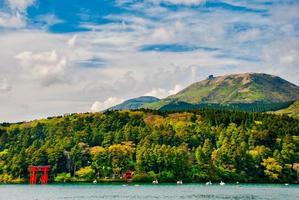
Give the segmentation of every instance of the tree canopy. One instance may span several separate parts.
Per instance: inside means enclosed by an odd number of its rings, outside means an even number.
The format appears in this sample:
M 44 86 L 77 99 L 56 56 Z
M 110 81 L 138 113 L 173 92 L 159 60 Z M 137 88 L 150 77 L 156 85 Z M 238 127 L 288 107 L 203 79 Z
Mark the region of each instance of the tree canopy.
M 134 181 L 150 181 L 157 178 L 161 181 L 173 181 L 177 180 L 194 181 L 210 181 L 245 182 L 298 182 L 299 168 L 299 120 L 284 115 L 280 116 L 272 114 L 243 112 L 224 110 L 205 109 L 187 112 L 161 111 L 146 110 L 124 111 L 109 111 L 102 113 L 73 114 L 28 122 L 9 124 L 5 123 L 0 125 L 0 182 L 20 182 L 28 180 L 28 165 L 51 165 L 51 180 L 56 182 L 103 180 L 120 180 L 123 174 L 128 170 L 134 171 Z

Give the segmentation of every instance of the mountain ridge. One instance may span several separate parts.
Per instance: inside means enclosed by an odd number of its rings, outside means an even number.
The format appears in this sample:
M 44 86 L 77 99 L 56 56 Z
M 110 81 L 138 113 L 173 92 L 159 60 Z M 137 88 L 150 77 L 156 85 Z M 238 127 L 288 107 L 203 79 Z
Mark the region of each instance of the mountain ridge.
M 137 109 L 144 105 L 146 103 L 151 103 L 159 101 L 161 99 L 151 96 L 141 96 L 139 97 L 130 99 L 123 102 L 112 107 L 108 108 L 108 110 L 126 110 Z
M 169 96 L 163 99 L 159 99 L 154 97 L 139 97 L 131 99 L 108 109 L 111 110 L 127 110 L 143 108 L 147 109 L 166 110 L 189 110 L 203 108 L 231 109 L 247 111 L 256 111 L 260 112 L 269 111 L 274 111 L 286 108 L 292 104 L 295 100 L 299 99 L 299 87 L 296 85 L 280 77 L 263 73 L 245 73 L 241 74 L 231 74 L 220 76 L 209 75 L 206 79 L 193 83 L 177 93 Z
M 184 102 L 190 104 L 199 104 L 199 103 L 228 105 L 231 104 L 242 104 L 265 103 L 269 104 L 274 103 L 288 102 L 293 101 L 299 98 L 299 87 L 279 77 L 272 75 L 261 73 L 246 73 L 242 74 L 233 74 L 215 77 L 211 75 L 206 79 L 192 84 L 187 87 L 176 94 L 170 96 L 157 102 L 149 104 L 146 104 L 142 107 L 153 109 L 159 109 L 168 104 L 176 102 Z

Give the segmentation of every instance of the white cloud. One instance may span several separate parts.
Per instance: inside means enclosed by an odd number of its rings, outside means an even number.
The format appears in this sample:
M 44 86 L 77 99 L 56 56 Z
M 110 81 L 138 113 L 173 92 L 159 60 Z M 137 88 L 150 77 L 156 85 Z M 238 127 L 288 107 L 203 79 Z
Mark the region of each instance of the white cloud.
M 174 33 L 169 30 L 166 29 L 162 27 L 158 27 L 160 28 L 155 29 L 152 34 L 151 36 L 154 41 L 159 42 L 167 42 L 171 41 L 172 38 L 173 40 L 174 34 Z
M 238 41 L 243 42 L 249 41 L 253 41 L 257 39 L 261 34 L 261 31 L 257 29 L 252 29 L 252 30 L 241 32 L 237 37 Z
M 26 26 L 26 12 L 27 8 L 35 3 L 35 0 L 6 0 L 9 6 L 9 10 L 8 10 L 5 12 L 0 12 L 0 27 L 9 28 L 22 28 Z
M 176 86 L 171 90 L 168 91 L 169 95 L 173 95 L 176 94 L 182 90 L 184 88 L 182 86 L 177 84 L 178 85 L 174 85 Z
M 264 47 L 262 57 L 266 63 L 269 63 L 273 65 L 273 67 L 280 67 L 278 66 L 284 67 L 288 67 L 292 66 L 296 67 L 298 65 L 299 61 L 299 51 L 298 49 L 299 45 L 299 41 L 290 38 L 288 39 L 284 39 L 276 41 Z
M 42 23 L 46 25 L 44 26 L 50 26 L 56 24 L 62 23 L 63 21 L 53 14 L 44 14 L 46 15 L 41 15 L 37 17 L 37 21 Z
M 8 84 L 8 82 L 6 78 L 2 78 L 1 80 L 0 78 L 0 93 L 3 92 L 7 92 L 11 90 L 12 88 L 12 86 Z
M 22 11 L 26 11 L 27 7 L 28 7 L 34 4 L 35 2 L 35 0 L 7 0 L 9 5 L 11 9 L 16 10 Z
M 77 35 L 75 35 L 69 39 L 68 42 L 69 47 L 74 47 L 76 43 L 77 37 Z
M 160 98 L 164 98 L 168 96 L 173 95 L 177 93 L 183 89 L 183 87 L 182 86 L 177 84 L 173 89 L 167 90 L 160 88 L 155 88 L 153 89 L 149 92 L 143 95 L 146 96 L 152 96 Z
M 207 0 L 148 0 L 148 1 L 156 3 L 160 3 L 162 2 L 171 4 L 180 5 L 198 5 L 203 3 Z
M 280 57 L 280 63 L 285 64 L 293 64 L 296 58 L 297 57 L 295 56 L 299 54 L 298 53 L 297 51 L 296 55 L 291 55 L 287 55 Z
M 20 28 L 25 27 L 26 23 L 26 22 L 23 16 L 18 12 L 14 13 L 16 14 L 11 14 L 0 12 L 0 27 L 11 28 Z
M 45 116 L 70 112 L 84 112 L 90 109 L 91 101 L 100 100 L 94 107 L 104 107 L 105 99 L 112 97 L 119 99 L 127 99 L 131 97 L 147 94 L 159 97 L 165 97 L 175 93 L 180 89 L 211 74 L 218 75 L 251 71 L 272 73 L 298 84 L 299 69 L 297 17 L 297 5 L 284 5 L 281 11 L 279 6 L 268 15 L 251 12 L 233 12 L 228 9 L 210 9 L 207 13 L 204 6 L 196 9 L 184 6 L 175 10 L 149 0 L 136 2 L 128 1 L 125 5 L 130 14 L 114 14 L 109 16 L 113 23 L 98 24 L 92 23 L 86 23 L 81 25 L 93 31 L 88 31 L 73 33 L 48 33 L 44 27 L 38 31 L 32 27 L 26 30 L 26 12 L 20 10 L 23 6 L 14 6 L 15 10 L 2 20 L 2 26 L 20 27 L 23 29 L 2 29 L 0 36 L 0 49 L 6 49 L 0 53 L 0 74 L 5 76 L 13 85 L 13 90 L 5 95 L 0 95 L 0 120 L 32 119 L 38 116 Z M 191 52 L 161 52 L 157 51 L 143 52 L 139 51 L 141 46 L 158 43 L 177 44 L 204 47 Z M 242 3 L 232 0 L 233 5 L 248 6 L 252 8 L 268 9 L 271 5 L 251 6 L 251 0 Z M 80 61 L 99 61 L 103 61 L 103 65 L 88 67 L 80 65 Z M 54 16 L 44 19 L 38 16 L 33 20 L 57 23 Z M 20 13 L 13 24 L 7 20 L 12 16 L 16 16 L 16 12 Z M 172 1 L 172 4 L 192 5 L 183 1 Z M 247 30 L 239 32 L 234 28 L 240 25 Z M 205 46 L 219 49 L 215 51 L 205 50 Z M 252 57 L 257 59 L 256 63 L 245 59 Z M 53 84 L 66 82 L 69 84 Z M 231 26 L 234 30 L 228 31 Z M 21 58 L 15 59 L 16 55 Z M 23 107 L 29 108 L 24 111 Z M 52 87 L 43 87 L 49 85 Z
M 102 111 L 118 104 L 124 101 L 123 99 L 113 97 L 109 97 L 109 98 L 102 102 L 98 101 L 94 102 L 91 107 L 90 110 L 92 112 L 97 112 Z
M 164 90 L 166 89 L 159 88 L 155 88 L 153 89 L 149 92 L 145 93 L 144 96 L 153 96 L 159 98 L 164 98 L 168 96 L 169 95 L 168 91 Z
M 67 59 L 63 56 L 59 58 L 55 50 L 53 50 L 49 52 L 41 52 L 35 53 L 28 51 L 23 52 L 16 55 L 15 58 L 19 60 L 21 65 L 24 69 L 27 74 L 28 72 L 29 78 L 37 79 L 40 79 L 44 84 L 49 85 L 50 85 L 56 81 L 57 81 L 60 75 L 64 74 L 65 69 L 67 66 Z

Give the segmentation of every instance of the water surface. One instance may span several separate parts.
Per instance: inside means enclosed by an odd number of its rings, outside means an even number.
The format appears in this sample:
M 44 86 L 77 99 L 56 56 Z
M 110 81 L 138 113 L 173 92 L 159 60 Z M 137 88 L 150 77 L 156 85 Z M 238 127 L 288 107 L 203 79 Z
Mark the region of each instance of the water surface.
M 56 184 L 51 184 L 47 185 L 0 185 L 0 200 L 82 200 L 98 200 L 96 199 L 118 200 L 122 199 L 129 200 L 175 200 L 179 199 L 198 200 L 209 200 L 261 200 L 292 200 L 299 199 L 299 185 L 290 185 L 286 186 L 282 184 L 281 185 L 261 184 L 228 184 L 221 186 L 218 184 L 214 184 L 210 186 L 206 186 L 205 184 L 186 184 L 182 185 L 168 184 L 161 184 L 157 185 L 143 184 L 120 185 L 110 184 L 66 184 L 62 185 Z

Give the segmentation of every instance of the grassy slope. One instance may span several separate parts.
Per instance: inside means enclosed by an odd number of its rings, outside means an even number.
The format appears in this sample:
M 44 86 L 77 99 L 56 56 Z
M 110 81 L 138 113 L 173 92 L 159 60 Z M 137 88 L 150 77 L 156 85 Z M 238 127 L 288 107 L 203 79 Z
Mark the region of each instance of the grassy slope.
M 180 92 L 176 95 L 171 96 L 170 98 L 191 103 L 205 102 L 214 103 L 249 103 L 258 101 L 273 102 L 288 101 L 293 100 L 299 97 L 299 87 L 296 86 L 278 77 L 273 76 L 264 74 L 240 74 L 224 76 L 217 77 L 211 80 L 205 80 L 194 84 L 188 87 L 184 90 Z
M 299 100 L 295 101 L 292 105 L 291 104 L 288 108 L 277 111 L 274 113 L 281 114 L 286 114 L 290 116 L 299 118 Z
M 249 73 L 244 74 L 238 74 L 216 77 L 209 80 L 207 79 L 193 84 L 176 94 L 168 97 L 158 102 L 143 105 L 145 108 L 158 109 L 170 102 L 177 101 L 185 102 L 193 104 L 200 103 L 216 103 L 220 104 L 241 103 L 264 102 L 284 102 L 294 100 L 299 98 L 299 87 L 285 80 L 275 76 L 265 74 Z

